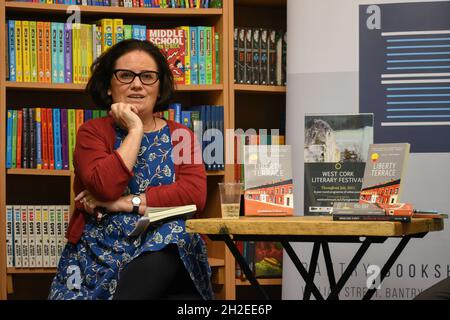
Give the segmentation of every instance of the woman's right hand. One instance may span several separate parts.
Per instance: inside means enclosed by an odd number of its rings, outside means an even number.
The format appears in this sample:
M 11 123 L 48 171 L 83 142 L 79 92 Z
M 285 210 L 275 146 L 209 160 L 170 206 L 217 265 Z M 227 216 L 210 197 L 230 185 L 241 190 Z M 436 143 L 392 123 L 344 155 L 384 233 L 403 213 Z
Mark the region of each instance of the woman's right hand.
M 111 105 L 111 110 L 109 113 L 113 118 L 116 123 L 123 128 L 129 131 L 137 130 L 139 131 L 143 131 L 143 125 L 142 121 L 137 114 L 137 110 L 136 107 L 130 104 L 119 102 L 120 103 L 115 103 Z

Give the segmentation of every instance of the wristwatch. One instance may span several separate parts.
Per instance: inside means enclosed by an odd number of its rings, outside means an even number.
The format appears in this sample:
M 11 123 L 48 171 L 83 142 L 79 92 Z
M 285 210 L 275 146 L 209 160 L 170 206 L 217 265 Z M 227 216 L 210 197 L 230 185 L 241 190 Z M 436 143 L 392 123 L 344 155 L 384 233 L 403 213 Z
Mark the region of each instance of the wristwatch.
M 132 212 L 138 214 L 139 212 L 139 207 L 141 203 L 141 199 L 139 195 L 134 195 L 131 200 L 133 207 L 133 208 Z

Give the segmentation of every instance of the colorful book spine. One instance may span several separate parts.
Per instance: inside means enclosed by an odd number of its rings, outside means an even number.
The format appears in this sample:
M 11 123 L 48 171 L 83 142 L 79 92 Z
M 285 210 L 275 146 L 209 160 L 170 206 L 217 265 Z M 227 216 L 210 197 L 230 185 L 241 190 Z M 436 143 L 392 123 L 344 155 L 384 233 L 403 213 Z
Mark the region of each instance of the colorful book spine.
M 6 252 L 7 256 L 6 265 L 8 267 L 14 267 L 14 245 L 13 240 L 14 242 L 13 231 L 13 225 L 14 217 L 13 206 L 7 204 L 6 209 Z
M 59 205 L 55 206 L 56 222 L 56 265 L 58 264 L 59 260 L 60 257 L 63 251 L 64 243 L 63 224 L 64 220 L 63 213 L 63 206 Z
M 52 63 L 51 42 L 51 23 L 49 22 L 44 22 L 44 76 L 44 80 L 46 83 L 50 83 L 52 78 L 52 73 L 51 71 L 52 67 Z
M 132 39 L 132 26 L 130 25 L 124 25 L 123 34 L 124 32 L 124 39 Z
M 189 26 L 183 26 L 179 28 L 184 31 L 185 43 L 185 58 L 185 78 L 184 82 L 186 86 L 191 84 L 191 58 L 190 54 L 191 50 L 190 47 L 191 43 L 190 38 L 190 33 Z
M 57 47 L 58 45 L 57 54 L 58 60 L 56 66 L 57 64 L 57 75 L 58 73 L 57 79 L 58 83 L 64 83 L 65 81 L 65 51 L 64 53 L 65 48 L 64 46 L 65 42 L 64 35 L 65 37 L 64 23 L 57 23 Z
M 80 79 L 81 83 L 86 83 L 88 79 L 88 70 L 87 72 L 88 66 L 88 48 L 87 43 L 88 45 L 88 41 L 91 37 L 89 35 L 88 28 L 89 26 L 85 24 L 81 24 L 80 35 L 80 55 L 81 77 Z
M 213 81 L 213 40 L 214 42 L 212 27 L 205 27 L 206 45 L 205 57 L 206 65 L 206 84 L 208 85 L 212 85 Z
M 38 268 L 42 268 L 43 266 L 43 246 L 42 213 L 42 207 L 40 206 L 35 206 L 34 212 L 35 214 L 35 229 L 34 227 L 35 233 L 36 257 L 36 267 Z
M 182 105 L 179 103 L 174 103 L 169 105 L 169 111 L 172 110 L 174 110 L 173 115 L 173 120 L 178 123 L 181 123 L 182 119 L 181 120 Z M 172 120 L 171 118 L 170 120 Z
M 16 154 L 17 142 L 17 110 L 13 110 L 12 113 L 12 153 L 11 166 L 12 168 L 16 168 L 16 160 L 17 152 Z
M 84 122 L 86 122 L 91 119 L 93 118 L 93 111 L 90 109 L 88 109 L 84 111 Z
M 76 128 L 75 111 L 74 109 L 70 109 L 66 112 L 68 112 L 68 139 L 69 145 L 68 143 L 69 149 L 68 148 L 69 156 L 69 166 L 70 170 L 74 170 L 73 163 L 73 153 L 76 141 Z
M 41 138 L 42 158 L 42 168 L 45 169 L 49 169 L 48 147 L 48 143 L 47 124 L 47 113 L 46 108 L 41 108 Z
M 64 82 L 67 83 L 71 83 L 73 82 L 72 73 L 72 29 L 71 29 L 69 24 L 65 24 L 64 33 Z
M 199 42 L 198 41 L 198 28 L 196 27 L 189 27 L 190 38 L 189 36 L 190 43 L 189 47 L 190 51 L 190 64 L 191 68 L 190 77 L 190 81 L 192 85 L 197 85 L 199 84 L 199 80 L 198 76 L 199 72 L 198 55 Z
M 8 20 L 8 46 L 9 52 L 8 50 L 9 57 L 8 55 L 9 67 L 9 80 L 12 81 L 17 81 L 16 76 L 16 54 L 15 25 L 15 20 Z
M 23 81 L 26 82 L 30 82 L 31 80 L 30 56 L 30 44 L 29 25 L 29 21 L 22 21 L 22 53 Z
M 214 32 L 214 72 L 213 77 L 215 85 L 216 84 L 220 84 L 220 60 L 221 62 L 220 55 L 220 37 L 218 32 Z
M 105 18 L 106 19 L 101 19 L 100 22 L 102 33 L 102 52 L 104 52 L 108 49 L 113 45 L 113 21 L 114 20 Z
M 42 206 L 42 225 L 43 257 L 43 266 L 46 268 L 50 267 L 50 234 L 49 230 L 50 226 L 49 227 L 50 222 L 49 215 L 49 207 L 47 206 Z
M 16 81 L 19 82 L 23 82 L 23 63 L 22 54 L 23 50 L 22 39 L 22 22 L 20 21 L 15 20 L 15 50 L 16 72 Z
M 57 170 L 61 170 L 62 168 L 61 145 L 61 132 L 60 113 L 60 109 L 58 108 L 54 108 L 53 110 L 52 108 L 53 114 L 53 124 L 54 146 L 54 161 L 55 169 Z
M 124 32 L 123 19 L 113 19 L 113 44 L 115 44 L 121 42 L 124 38 Z
M 14 215 L 14 266 L 17 267 L 22 267 L 22 234 L 21 229 L 22 231 L 21 222 L 21 207 L 19 206 L 15 206 L 13 207 Z
M 38 82 L 44 82 L 45 78 L 44 66 L 45 62 L 44 47 L 44 22 L 38 20 L 37 25 L 37 66 L 38 78 Z
M 38 81 L 37 66 L 38 68 L 37 58 L 38 60 L 37 54 L 38 56 L 37 49 L 37 25 L 36 21 L 30 21 L 29 25 L 30 29 L 29 28 L 30 40 L 30 64 L 31 78 L 31 82 L 36 82 Z
M 22 168 L 30 168 L 29 161 L 29 148 L 30 150 L 29 141 L 30 132 L 28 116 L 29 118 L 29 115 L 28 108 L 23 108 L 22 111 L 22 117 L 23 121 L 22 129 L 23 127 L 22 134 L 22 158 L 21 160 L 22 164 Z
M 12 154 L 13 152 L 12 145 L 13 117 L 13 110 L 8 110 L 7 113 L 7 134 L 6 155 L 6 168 L 12 168 Z
M 50 257 L 50 267 L 56 267 L 57 265 L 57 254 L 56 233 L 56 210 L 55 206 L 48 206 L 49 216 L 49 227 Z
M 18 168 L 22 168 L 22 142 L 23 122 L 23 111 L 18 109 L 17 114 L 17 134 L 16 153 L 16 167 Z
M 68 138 L 67 109 L 62 108 L 60 112 L 61 116 L 61 135 L 62 165 L 62 169 L 65 170 L 69 170 L 68 146 Z
M 67 233 L 68 229 L 68 227 L 70 219 L 70 206 L 66 206 L 68 205 L 62 207 L 63 209 L 63 240 L 65 244 L 67 240 L 66 241 L 65 234 Z
M 54 171 L 55 167 L 54 149 L 54 145 L 53 136 L 54 138 L 53 131 L 53 113 L 51 108 L 46 108 L 47 114 L 47 122 L 47 147 L 48 153 L 49 169 Z
M 20 223 L 21 235 L 22 257 L 22 267 L 29 267 L 29 256 L 28 229 L 28 221 L 27 206 L 23 205 L 21 206 L 20 207 Z
M 199 77 L 199 84 L 202 85 L 206 84 L 206 42 L 205 27 L 199 26 L 198 29 L 198 36 L 199 46 L 198 55 Z
M 73 27 L 72 30 L 72 65 L 73 79 L 73 83 L 77 84 L 81 83 L 80 76 L 81 78 L 80 71 L 80 42 L 79 44 L 80 38 L 80 24 L 76 24 L 77 27 Z
M 51 76 L 51 82 L 54 83 L 58 83 L 58 63 L 59 59 L 58 56 L 58 27 L 56 22 L 51 22 L 50 24 L 51 36 L 51 71 L 52 69 Z
M 42 131 L 41 112 L 41 108 L 36 108 L 35 111 L 36 131 L 36 159 L 37 169 L 42 169 Z
M 36 267 L 36 246 L 35 225 L 35 217 L 34 206 L 27 206 L 28 232 L 29 257 L 29 267 L 32 268 Z
M 28 108 L 29 134 L 29 147 L 28 151 L 29 151 L 28 155 L 29 163 L 29 168 L 35 168 L 37 167 L 36 156 L 37 155 L 36 148 L 37 150 L 36 143 L 36 136 L 35 115 L 35 109 L 33 108 Z
M 269 85 L 275 85 L 276 83 L 276 68 L 277 64 L 276 43 L 276 32 L 275 30 L 271 30 L 269 31 L 268 42 L 268 73 Z

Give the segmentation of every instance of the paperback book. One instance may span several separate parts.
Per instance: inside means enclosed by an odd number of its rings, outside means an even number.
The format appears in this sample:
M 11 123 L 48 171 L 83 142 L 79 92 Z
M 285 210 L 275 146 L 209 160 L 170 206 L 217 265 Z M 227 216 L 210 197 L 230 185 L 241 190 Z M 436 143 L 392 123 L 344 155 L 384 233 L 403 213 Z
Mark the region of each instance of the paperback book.
M 386 204 L 391 204 L 400 202 L 401 188 L 409 155 L 410 143 L 393 143 L 391 144 L 374 144 L 370 145 L 368 153 L 368 160 L 366 164 L 361 192 L 359 202 L 362 203 L 366 202 Z
M 407 222 L 411 221 L 411 215 L 406 215 L 400 214 L 396 215 L 392 214 L 388 214 L 386 210 L 376 204 L 372 203 L 363 203 L 335 202 L 332 209 L 333 220 L 338 221 L 396 221 Z
M 192 217 L 197 210 L 196 205 L 183 205 L 185 206 L 167 207 L 147 207 L 144 216 L 140 218 L 137 222 L 135 227 L 129 235 L 131 237 L 138 236 L 147 229 L 150 225 L 155 223 L 169 220 L 180 219 L 186 219 Z
M 291 147 L 288 145 L 249 145 L 244 147 L 244 212 L 246 216 L 290 216 L 294 215 L 292 174 L 291 165 Z
M 311 114 L 305 116 L 304 166 L 305 179 L 304 184 L 304 215 L 330 215 L 334 202 L 358 202 L 361 189 L 364 170 L 369 145 L 373 142 L 373 114 Z

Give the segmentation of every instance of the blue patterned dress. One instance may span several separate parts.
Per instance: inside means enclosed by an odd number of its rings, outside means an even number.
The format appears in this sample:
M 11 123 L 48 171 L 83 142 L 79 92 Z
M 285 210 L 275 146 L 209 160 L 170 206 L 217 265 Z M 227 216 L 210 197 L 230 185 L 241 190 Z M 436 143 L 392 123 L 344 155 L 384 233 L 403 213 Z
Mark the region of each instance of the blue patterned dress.
M 180 256 L 198 291 L 204 299 L 213 299 L 213 293 L 210 281 L 211 271 L 207 258 L 206 245 L 198 234 L 190 234 L 185 231 L 185 220 L 175 220 L 150 227 L 147 231 L 137 238 L 131 238 L 127 236 L 132 230 L 139 216 L 133 213 L 121 212 L 107 215 L 98 223 L 95 218 L 88 216 L 83 234 L 79 242 L 75 245 L 68 243 L 62 253 L 57 272 L 50 289 L 49 299 L 112 299 L 121 270 L 131 261 L 144 252 L 160 250 L 169 244 L 177 244 Z M 172 146 L 169 129 L 167 125 L 157 132 L 145 133 L 134 169 L 134 174 L 124 194 L 131 194 L 144 193 L 147 187 L 169 184 L 175 182 L 174 169 L 174 164 L 171 156 L 172 152 Z M 115 148 L 119 147 L 126 135 L 124 131 L 117 129 Z

